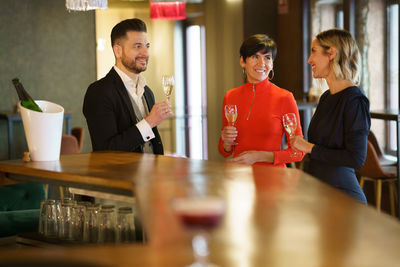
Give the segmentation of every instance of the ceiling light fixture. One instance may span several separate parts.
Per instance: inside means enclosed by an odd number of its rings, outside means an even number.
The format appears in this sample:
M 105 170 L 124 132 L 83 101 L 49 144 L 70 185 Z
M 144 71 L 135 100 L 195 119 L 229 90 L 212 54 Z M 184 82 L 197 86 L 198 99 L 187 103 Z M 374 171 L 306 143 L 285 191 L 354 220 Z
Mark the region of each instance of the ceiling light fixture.
M 182 20 L 186 19 L 186 5 L 185 1 L 181 0 L 182 1 L 170 1 L 154 0 L 150 0 L 150 19 L 156 20 L 154 19 L 175 20 Z
M 99 9 L 103 9 L 103 10 L 107 9 L 107 0 L 66 0 L 66 6 L 67 10 L 72 11 L 85 11 Z

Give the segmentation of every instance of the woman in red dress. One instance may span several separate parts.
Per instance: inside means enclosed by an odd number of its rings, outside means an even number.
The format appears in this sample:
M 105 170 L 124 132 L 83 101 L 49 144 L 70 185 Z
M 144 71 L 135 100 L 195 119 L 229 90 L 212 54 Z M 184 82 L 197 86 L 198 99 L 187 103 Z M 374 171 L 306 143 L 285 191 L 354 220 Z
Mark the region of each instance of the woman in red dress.
M 302 135 L 297 105 L 292 93 L 287 90 L 278 87 L 269 80 L 273 78 L 273 61 L 276 56 L 277 50 L 275 42 L 265 34 L 256 34 L 244 41 L 240 49 L 240 64 L 245 75 L 245 83 L 239 87 L 229 90 L 225 95 L 223 102 L 223 124 L 219 142 L 219 153 L 225 157 L 234 156 L 229 161 L 247 164 L 259 164 L 283 167 L 288 163 L 302 160 L 304 154 L 300 152 L 294 155 L 294 151 L 290 146 L 282 151 L 281 147 L 282 139 L 285 132 L 282 121 L 283 115 L 289 113 L 294 113 L 297 120 L 297 127 L 295 131 L 295 135 L 303 136 Z M 237 119 L 234 126 L 230 125 L 225 117 L 224 106 L 228 104 L 237 105 Z

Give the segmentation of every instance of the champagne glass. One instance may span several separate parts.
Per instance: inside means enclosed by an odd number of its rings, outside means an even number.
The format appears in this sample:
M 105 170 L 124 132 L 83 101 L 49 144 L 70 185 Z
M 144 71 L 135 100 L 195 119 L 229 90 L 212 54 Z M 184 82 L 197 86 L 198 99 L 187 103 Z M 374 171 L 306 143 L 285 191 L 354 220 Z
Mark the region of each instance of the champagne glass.
M 225 204 L 224 200 L 218 197 L 210 196 L 195 196 L 193 197 L 188 197 L 176 198 L 172 200 L 172 209 L 178 217 L 183 225 L 188 229 L 194 230 L 195 234 L 192 240 L 192 244 L 195 262 L 188 266 L 189 267 L 203 266 L 206 267 L 217 267 L 217 265 L 213 264 L 208 261 L 208 257 L 209 253 L 208 246 L 209 235 L 211 230 L 216 228 L 220 223 L 225 213 Z
M 292 137 L 295 135 L 296 127 L 297 129 L 297 124 L 296 115 L 293 113 L 288 113 L 283 115 L 283 124 L 284 128 L 291 138 Z M 298 155 L 297 151 L 294 150 L 294 153 L 290 154 L 290 156 L 294 156 Z
M 235 105 L 225 105 L 225 116 L 228 122 L 231 126 L 234 126 L 234 124 L 237 118 L 237 106 Z
M 172 75 L 163 75 L 162 78 L 162 86 L 168 102 L 171 94 L 172 93 L 175 82 L 174 81 L 174 76 Z
M 234 124 L 237 118 L 237 106 L 232 104 L 226 104 L 224 108 L 225 112 L 225 116 L 227 120 L 230 125 L 230 126 L 234 126 Z M 236 145 L 239 143 L 233 142 L 232 145 Z

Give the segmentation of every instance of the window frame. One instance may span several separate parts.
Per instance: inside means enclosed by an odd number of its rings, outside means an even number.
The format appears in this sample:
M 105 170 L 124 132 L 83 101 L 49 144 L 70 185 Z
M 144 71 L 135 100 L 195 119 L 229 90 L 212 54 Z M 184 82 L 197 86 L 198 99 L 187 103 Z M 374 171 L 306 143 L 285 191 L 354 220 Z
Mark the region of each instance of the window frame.
M 389 6 L 398 4 L 400 9 L 400 0 L 386 0 L 385 13 L 385 49 L 386 53 L 385 54 L 385 70 L 384 68 L 385 76 L 385 107 L 389 110 L 391 106 L 390 77 L 390 73 L 391 59 L 392 57 L 390 53 L 390 42 L 391 38 L 390 29 L 390 19 Z M 396 140 L 396 136 L 392 136 L 393 129 L 391 132 L 392 127 L 396 127 L 395 123 L 390 121 L 385 122 L 385 140 L 386 140 L 384 149 L 385 153 L 387 153 L 391 155 L 396 156 L 396 150 L 391 149 L 392 145 L 392 140 Z M 398 105 L 397 109 L 400 110 L 400 92 L 398 92 Z M 399 15 L 398 18 L 398 24 L 399 26 Z M 398 26 L 398 31 L 400 28 Z M 398 32 L 399 37 L 400 33 Z M 397 86 L 400 88 L 400 85 Z

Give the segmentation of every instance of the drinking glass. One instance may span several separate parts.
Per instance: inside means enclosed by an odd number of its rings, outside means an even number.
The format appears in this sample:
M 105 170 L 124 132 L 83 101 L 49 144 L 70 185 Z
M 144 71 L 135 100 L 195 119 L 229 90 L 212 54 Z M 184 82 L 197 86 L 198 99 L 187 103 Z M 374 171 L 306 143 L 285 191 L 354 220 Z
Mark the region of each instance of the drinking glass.
M 87 206 L 86 215 L 85 213 L 84 230 L 84 242 L 91 243 L 97 243 L 98 241 L 99 229 L 99 215 L 101 206 L 98 204 L 93 204 L 95 205 L 91 205 Z
M 131 207 L 120 207 L 118 211 L 117 226 L 118 224 L 117 242 L 120 243 L 129 243 L 135 241 L 135 236 L 134 217 L 133 212 Z
M 163 75 L 162 78 L 162 86 L 165 94 L 167 98 L 168 103 L 169 101 L 170 96 L 172 93 L 175 82 L 174 81 L 174 76 L 172 75 Z
M 58 235 L 60 239 L 67 240 L 72 240 L 72 236 L 70 232 L 70 230 L 72 226 L 71 225 L 73 222 L 72 213 L 74 205 L 75 205 L 73 201 L 64 201 L 63 199 L 63 203 L 61 205 L 61 212 L 59 224 L 59 228 Z
M 48 237 L 55 237 L 57 236 L 58 228 L 58 217 L 57 204 L 55 200 L 46 200 L 43 205 L 44 215 L 44 224 L 42 223 L 43 230 L 43 234 Z
M 235 122 L 237 118 L 237 106 L 232 104 L 228 104 L 224 106 L 225 116 L 230 126 L 234 126 Z M 239 143 L 233 142 L 232 145 L 236 145 Z
M 296 115 L 293 113 L 288 113 L 283 115 L 283 120 L 282 118 L 284 128 L 291 138 L 292 137 L 295 135 L 296 127 L 297 129 L 297 124 Z M 294 150 L 294 153 L 290 154 L 290 156 L 294 156 L 298 155 L 297 151 Z
M 225 210 L 225 204 L 224 200 L 218 197 L 205 196 L 197 197 L 176 198 L 172 200 L 172 209 L 178 217 L 183 225 L 187 228 L 195 231 L 195 234 L 192 240 L 192 244 L 195 262 L 188 266 L 191 267 L 201 266 L 208 267 L 216 267 L 217 265 L 210 263 L 208 259 L 209 252 L 208 247 L 209 234 L 211 230 L 216 228 L 222 220 Z
M 61 214 L 62 200 L 58 199 L 56 201 L 55 199 L 56 207 L 56 235 L 58 238 L 59 231 L 61 220 Z
M 77 204 L 72 207 L 71 221 L 70 228 L 70 235 L 72 240 L 77 241 L 81 241 L 83 240 L 83 236 L 84 220 L 86 212 L 86 208 L 85 206 L 80 204 Z
M 98 243 L 115 243 L 116 239 L 116 223 L 115 206 L 113 205 L 103 205 L 100 211 L 99 216 L 99 230 Z
M 236 122 L 237 114 L 237 107 L 238 106 L 229 104 L 230 105 L 225 105 L 224 110 L 225 108 L 225 116 L 227 120 L 230 125 L 230 126 L 234 126 L 235 120 Z

